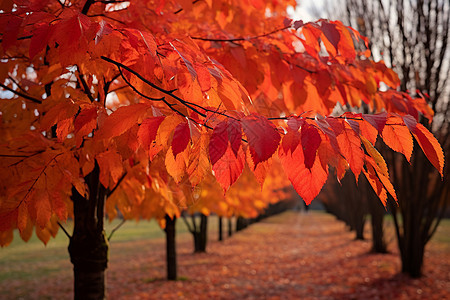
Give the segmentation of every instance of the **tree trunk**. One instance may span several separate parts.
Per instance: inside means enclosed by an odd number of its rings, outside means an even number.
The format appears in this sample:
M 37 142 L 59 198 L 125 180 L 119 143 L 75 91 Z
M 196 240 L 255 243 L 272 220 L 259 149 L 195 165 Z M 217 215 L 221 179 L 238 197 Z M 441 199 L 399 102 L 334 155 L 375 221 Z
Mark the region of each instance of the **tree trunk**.
M 220 217 L 218 219 L 218 239 L 219 241 L 223 241 L 223 219 L 224 218 Z
M 413 278 L 417 278 L 421 277 L 422 273 L 422 269 L 424 253 L 425 244 L 414 241 L 409 242 L 411 248 L 407 251 L 401 251 L 402 267 L 402 272 L 407 274 Z
M 364 230 L 365 220 L 362 222 L 358 222 L 355 229 L 356 235 L 355 239 L 358 240 L 364 240 Z
M 228 219 L 228 237 L 231 237 L 233 233 L 232 232 L 232 217 L 231 217 L 229 218 Z
M 387 253 L 387 248 L 386 243 L 384 239 L 384 232 L 383 225 L 385 210 L 382 204 L 379 199 L 370 194 L 368 201 L 369 212 L 371 216 L 372 238 L 372 251 L 376 253 Z
M 197 253 L 201 253 L 206 252 L 207 238 L 207 221 L 208 219 L 206 215 L 202 214 L 201 215 L 201 219 L 200 223 L 199 230 L 193 232 L 194 240 L 194 252 Z
M 167 280 L 177 280 L 177 271 L 176 248 L 176 227 L 175 229 L 176 222 L 176 218 L 174 215 L 173 219 L 167 215 L 165 216 L 166 224 L 165 230 L 166 236 L 166 252 L 167 274 Z
M 239 216 L 236 221 L 236 232 L 240 231 L 246 228 L 246 222 L 245 218 L 244 218 L 240 216 Z
M 105 190 L 99 183 L 98 176 L 98 166 L 96 166 L 93 172 L 89 174 L 86 181 L 89 186 L 90 194 L 88 199 L 78 193 L 74 187 L 72 191 L 72 199 L 74 207 L 74 228 L 68 249 L 73 266 L 74 274 L 74 299 L 91 300 L 105 299 L 105 271 L 107 267 L 108 259 L 108 243 L 103 229 L 103 225 Z

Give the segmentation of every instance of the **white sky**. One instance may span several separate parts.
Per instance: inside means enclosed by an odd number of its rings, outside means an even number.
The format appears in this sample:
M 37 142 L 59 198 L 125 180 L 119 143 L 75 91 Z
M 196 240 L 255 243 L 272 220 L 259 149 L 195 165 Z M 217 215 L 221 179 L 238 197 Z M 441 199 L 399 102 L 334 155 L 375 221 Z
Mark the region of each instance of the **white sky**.
M 324 4 L 324 0 L 299 0 L 299 4 L 295 9 L 288 9 L 288 14 L 295 20 L 302 20 L 305 22 L 314 21 L 320 18 L 326 18 L 326 12 L 323 8 Z

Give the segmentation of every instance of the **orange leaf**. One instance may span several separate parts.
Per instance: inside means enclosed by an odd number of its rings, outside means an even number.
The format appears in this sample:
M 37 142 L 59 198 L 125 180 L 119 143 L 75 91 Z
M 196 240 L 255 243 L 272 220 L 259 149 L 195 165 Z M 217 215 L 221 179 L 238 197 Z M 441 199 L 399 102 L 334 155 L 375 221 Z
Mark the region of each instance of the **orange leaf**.
M 383 204 L 386 208 L 387 198 L 387 192 L 383 185 L 380 181 L 372 167 L 371 169 L 370 167 L 370 171 L 362 170 L 369 183 Z
M 113 187 L 117 183 L 123 172 L 122 158 L 120 154 L 111 150 L 109 150 L 96 155 L 96 159 L 99 165 L 100 169 L 100 181 L 105 188 Z
M 129 129 L 135 124 L 140 123 L 141 119 L 146 113 L 147 109 L 151 107 L 149 104 L 143 103 L 134 104 L 127 106 L 123 106 L 119 108 L 105 119 L 104 123 L 99 126 L 99 129 L 95 136 L 99 139 L 113 138 L 122 134 Z
M 166 154 L 165 161 L 166 168 L 169 175 L 173 177 L 176 183 L 180 183 L 182 179 L 185 174 L 186 168 L 186 163 L 184 155 L 177 155 L 177 157 L 175 157 L 172 151 L 172 147 L 171 149 L 170 147 Z
M 49 200 L 49 196 L 46 192 L 42 192 L 34 198 L 35 204 L 34 202 L 36 213 L 36 223 L 37 227 L 44 228 L 49 220 L 51 216 L 52 211 L 51 210 L 51 205 Z
M 199 184 L 203 179 L 207 172 L 210 168 L 210 163 L 208 158 L 207 147 L 209 140 L 207 133 L 203 133 L 197 143 L 195 143 L 193 149 L 191 150 L 189 163 L 187 167 L 187 172 L 189 175 L 189 179 L 192 185 L 195 186 Z
M 382 134 L 383 141 L 394 151 L 402 153 L 406 158 L 409 162 L 412 154 L 413 148 L 413 141 L 410 133 L 407 127 L 400 125 L 388 125 L 384 127 Z
M 439 143 L 432 133 L 425 128 L 422 124 L 418 123 L 415 128 L 413 134 L 416 140 L 419 144 L 425 154 L 434 167 L 438 170 L 443 178 L 444 155 L 441 147 Z
M 398 202 L 394 187 L 393 186 L 389 179 L 389 178 L 388 174 L 386 177 L 383 173 L 381 173 L 374 160 L 370 157 L 366 157 L 366 165 L 369 173 L 373 173 L 376 172 L 380 181 L 383 185 L 384 187 L 391 195 Z
M 361 140 L 352 129 L 345 128 L 337 138 L 338 143 L 341 150 L 341 152 L 346 159 L 349 164 L 352 171 L 357 179 L 363 167 L 364 163 L 364 154 L 361 148 Z

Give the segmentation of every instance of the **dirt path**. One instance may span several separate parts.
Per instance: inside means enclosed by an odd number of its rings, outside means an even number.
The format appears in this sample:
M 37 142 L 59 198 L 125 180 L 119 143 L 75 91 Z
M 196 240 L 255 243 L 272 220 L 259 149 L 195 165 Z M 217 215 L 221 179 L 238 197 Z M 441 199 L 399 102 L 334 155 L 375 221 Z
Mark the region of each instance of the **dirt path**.
M 427 249 L 425 260 L 425 276 L 419 280 L 413 280 L 398 274 L 400 264 L 394 243 L 390 248 L 394 253 L 382 255 L 368 254 L 370 247 L 370 241 L 353 241 L 353 233 L 349 233 L 341 222 L 335 220 L 332 216 L 314 212 L 309 214 L 289 212 L 253 225 L 223 242 L 216 242 L 216 237 L 212 234 L 207 253 L 193 255 L 190 236 L 185 235 L 178 239 L 178 273 L 182 280 L 174 282 L 168 282 L 162 279 L 165 275 L 164 241 L 160 240 L 119 243 L 112 246 L 107 282 L 109 299 L 450 299 L 450 256 L 448 244 L 432 242 Z M 72 291 L 71 265 L 68 263 L 69 270 L 64 270 L 58 278 L 51 278 L 36 285 L 33 295 L 23 295 L 25 299 L 70 299 Z

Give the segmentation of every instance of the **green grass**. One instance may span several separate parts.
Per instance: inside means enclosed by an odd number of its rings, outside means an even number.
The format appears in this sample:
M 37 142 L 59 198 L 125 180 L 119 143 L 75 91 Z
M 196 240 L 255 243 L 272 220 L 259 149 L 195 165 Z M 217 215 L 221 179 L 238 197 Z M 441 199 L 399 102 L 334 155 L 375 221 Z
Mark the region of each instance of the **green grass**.
M 28 242 L 24 242 L 20 237 L 18 232 L 15 233 L 13 242 L 7 247 L 0 249 L 0 284 L 7 279 L 16 280 L 29 280 L 37 276 L 57 276 L 63 270 L 70 273 L 72 268 L 67 248 L 69 243 L 68 238 L 61 229 L 55 238 L 50 240 L 46 246 L 34 234 Z M 165 236 L 164 232 L 155 221 L 126 221 L 113 235 L 110 242 L 110 248 L 113 252 L 116 244 L 118 246 L 134 241 L 158 239 L 163 239 Z M 176 224 L 178 237 L 182 237 L 191 238 L 187 235 L 188 231 L 184 221 L 179 219 Z M 105 232 L 108 237 L 112 230 L 120 224 L 121 220 L 113 220 L 111 223 L 107 221 L 105 224 Z M 210 217 L 208 228 L 211 235 L 215 229 L 217 232 L 217 217 Z M 68 222 L 63 225 L 70 234 L 73 228 L 72 222 Z

